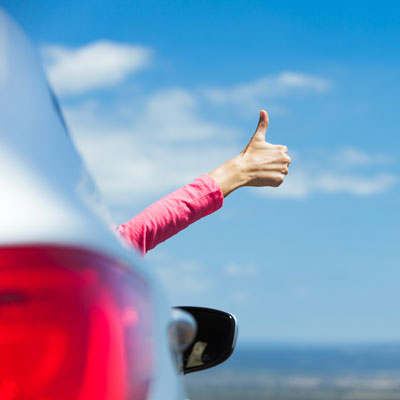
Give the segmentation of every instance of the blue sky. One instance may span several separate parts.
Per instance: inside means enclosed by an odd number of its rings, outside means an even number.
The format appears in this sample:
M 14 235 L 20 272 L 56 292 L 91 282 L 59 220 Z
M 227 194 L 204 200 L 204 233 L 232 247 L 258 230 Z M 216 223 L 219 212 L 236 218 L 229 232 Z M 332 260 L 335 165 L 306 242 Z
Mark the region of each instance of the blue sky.
M 301 1 L 96 1 L 18 2 L 5 0 L 2 6 L 16 18 L 41 51 L 50 79 L 62 105 L 71 133 L 100 187 L 116 222 L 125 221 L 156 199 L 232 157 L 244 147 L 255 129 L 259 108 L 268 110 L 270 118 L 267 141 L 288 146 L 292 161 L 288 177 L 280 189 L 242 189 L 227 197 L 223 208 L 150 252 L 145 260 L 167 284 L 173 304 L 203 305 L 235 312 L 240 322 L 240 340 L 325 342 L 348 341 L 395 341 L 400 339 L 399 301 L 400 177 L 398 108 L 400 84 L 400 7 L 397 2 L 338 1 L 334 2 Z

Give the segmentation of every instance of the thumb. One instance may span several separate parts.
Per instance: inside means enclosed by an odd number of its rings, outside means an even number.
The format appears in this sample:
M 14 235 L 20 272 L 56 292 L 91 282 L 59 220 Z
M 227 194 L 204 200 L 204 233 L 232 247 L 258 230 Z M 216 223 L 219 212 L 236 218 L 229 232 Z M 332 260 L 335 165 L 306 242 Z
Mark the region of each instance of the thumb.
M 251 142 L 255 140 L 260 141 L 265 141 L 266 139 L 266 132 L 269 122 L 267 111 L 261 110 L 260 113 L 259 121 L 255 132 L 251 140 Z

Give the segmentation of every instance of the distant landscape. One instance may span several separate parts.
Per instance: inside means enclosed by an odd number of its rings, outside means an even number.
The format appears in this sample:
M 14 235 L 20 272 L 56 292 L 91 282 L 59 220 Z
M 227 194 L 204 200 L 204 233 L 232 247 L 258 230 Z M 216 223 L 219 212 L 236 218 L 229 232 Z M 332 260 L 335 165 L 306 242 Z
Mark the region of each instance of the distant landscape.
M 259 346 L 241 345 L 227 362 L 221 365 L 203 372 L 188 374 L 185 378 L 188 395 L 191 400 L 240 400 L 365 400 L 400 400 L 400 344 L 338 345 L 320 346 L 271 344 Z

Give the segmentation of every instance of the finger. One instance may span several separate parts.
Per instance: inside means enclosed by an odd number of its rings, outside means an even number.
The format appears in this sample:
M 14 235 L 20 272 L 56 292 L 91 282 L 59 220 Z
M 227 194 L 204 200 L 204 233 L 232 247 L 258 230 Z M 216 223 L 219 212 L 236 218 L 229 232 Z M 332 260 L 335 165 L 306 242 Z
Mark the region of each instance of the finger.
M 288 150 L 287 146 L 283 145 L 273 145 L 277 150 L 285 154 L 289 153 L 288 152 Z
M 252 141 L 255 139 L 265 141 L 266 139 L 266 132 L 269 122 L 269 120 L 267 112 L 263 110 L 261 110 L 259 119 L 257 127 L 255 132 L 251 140 Z

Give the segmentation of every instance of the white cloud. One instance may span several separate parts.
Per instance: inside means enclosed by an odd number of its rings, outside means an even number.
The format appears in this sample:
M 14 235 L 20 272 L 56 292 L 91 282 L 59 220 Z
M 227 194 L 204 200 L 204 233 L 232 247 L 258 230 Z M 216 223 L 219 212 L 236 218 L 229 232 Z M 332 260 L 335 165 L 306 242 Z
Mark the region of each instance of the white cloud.
M 248 304 L 252 298 L 252 296 L 246 291 L 240 290 L 236 290 L 231 293 L 231 298 L 235 303 L 242 304 Z
M 210 293 L 214 291 L 217 283 L 215 276 L 207 271 L 206 267 L 197 261 L 172 257 L 168 254 L 159 251 L 154 253 L 149 253 L 146 257 L 147 263 L 152 266 L 152 269 L 171 294 L 171 300 L 175 303 L 185 302 L 188 298 L 192 300 L 201 297 L 205 294 Z
M 237 85 L 227 89 L 213 88 L 208 88 L 203 90 L 204 96 L 210 101 L 215 104 L 224 104 L 240 106 L 242 108 L 253 110 L 259 108 L 259 104 L 266 100 L 289 95 L 295 92 L 310 92 L 319 93 L 327 91 L 332 86 L 331 82 L 321 77 L 293 72 L 283 72 L 277 75 L 272 75 L 266 76 L 253 82 Z M 275 105 L 278 111 L 286 112 L 284 108 Z
M 369 196 L 384 193 L 391 189 L 399 180 L 395 174 L 385 171 L 381 171 L 382 167 L 394 161 L 390 155 L 381 154 L 377 155 L 370 154 L 361 150 L 344 148 L 334 152 L 322 151 L 319 158 L 315 153 L 309 160 L 296 154 L 292 158 L 292 162 L 289 173 L 284 182 L 279 188 L 259 188 L 255 189 L 258 194 L 271 197 L 281 197 L 302 199 L 316 193 L 346 193 L 359 196 Z M 379 171 L 376 167 L 372 173 L 370 169 L 374 166 L 380 166 Z
M 395 162 L 393 156 L 382 154 L 371 154 L 366 152 L 359 149 L 347 147 L 340 150 L 340 151 L 333 155 L 333 159 L 332 161 L 338 165 L 345 167 L 383 165 Z
M 231 263 L 225 267 L 225 272 L 229 277 L 238 278 L 235 283 L 231 283 L 229 294 L 223 298 L 220 298 L 217 293 L 221 285 L 226 286 L 226 279 L 222 279 L 219 274 L 200 262 L 188 259 L 182 259 L 164 251 L 161 248 L 154 252 L 149 252 L 146 256 L 146 262 L 167 289 L 170 297 L 171 304 L 199 304 L 223 309 L 228 307 L 225 302 L 232 301 L 238 304 L 250 304 L 252 301 L 251 289 L 246 288 L 241 280 L 244 278 L 255 278 L 261 272 L 256 264 L 239 265 Z
M 239 278 L 252 278 L 256 277 L 259 273 L 260 271 L 258 265 L 254 264 L 247 264 L 241 265 L 234 263 L 230 263 L 225 266 L 224 270 L 227 275 L 232 277 Z
M 171 88 L 171 89 L 160 91 L 147 98 L 144 109 L 138 116 L 139 118 L 135 123 L 135 132 L 141 136 L 151 135 L 153 138 L 162 142 L 184 142 L 203 141 L 210 139 L 217 141 L 222 138 L 225 139 L 235 134 L 234 130 L 230 129 L 226 126 L 218 125 L 201 118 L 198 114 L 198 99 L 194 94 L 187 90 L 180 88 Z
M 332 173 L 326 173 L 321 175 L 316 179 L 316 183 L 315 187 L 326 192 L 345 192 L 362 196 L 378 194 L 386 191 L 398 181 L 395 176 L 388 174 L 379 174 L 367 177 L 353 176 L 342 176 Z
M 238 133 L 232 128 L 207 121 L 199 116 L 196 98 L 189 92 L 182 89 L 172 89 L 167 91 L 160 91 L 143 100 L 141 108 L 131 110 L 130 116 L 121 116 L 119 106 L 104 113 L 100 104 L 92 102 L 79 107 L 66 109 L 65 114 L 73 136 L 105 198 L 110 203 L 120 205 L 138 203 L 149 197 L 161 195 L 190 181 L 202 173 L 208 172 L 241 150 L 234 145 Z
M 58 45 L 50 45 L 43 47 L 43 54 L 48 75 L 51 83 L 58 95 L 72 94 L 76 94 L 91 90 L 111 87 L 121 82 L 131 74 L 149 65 L 152 52 L 149 48 L 127 44 L 123 44 L 105 40 L 101 40 L 89 44 L 76 49 L 66 47 Z

